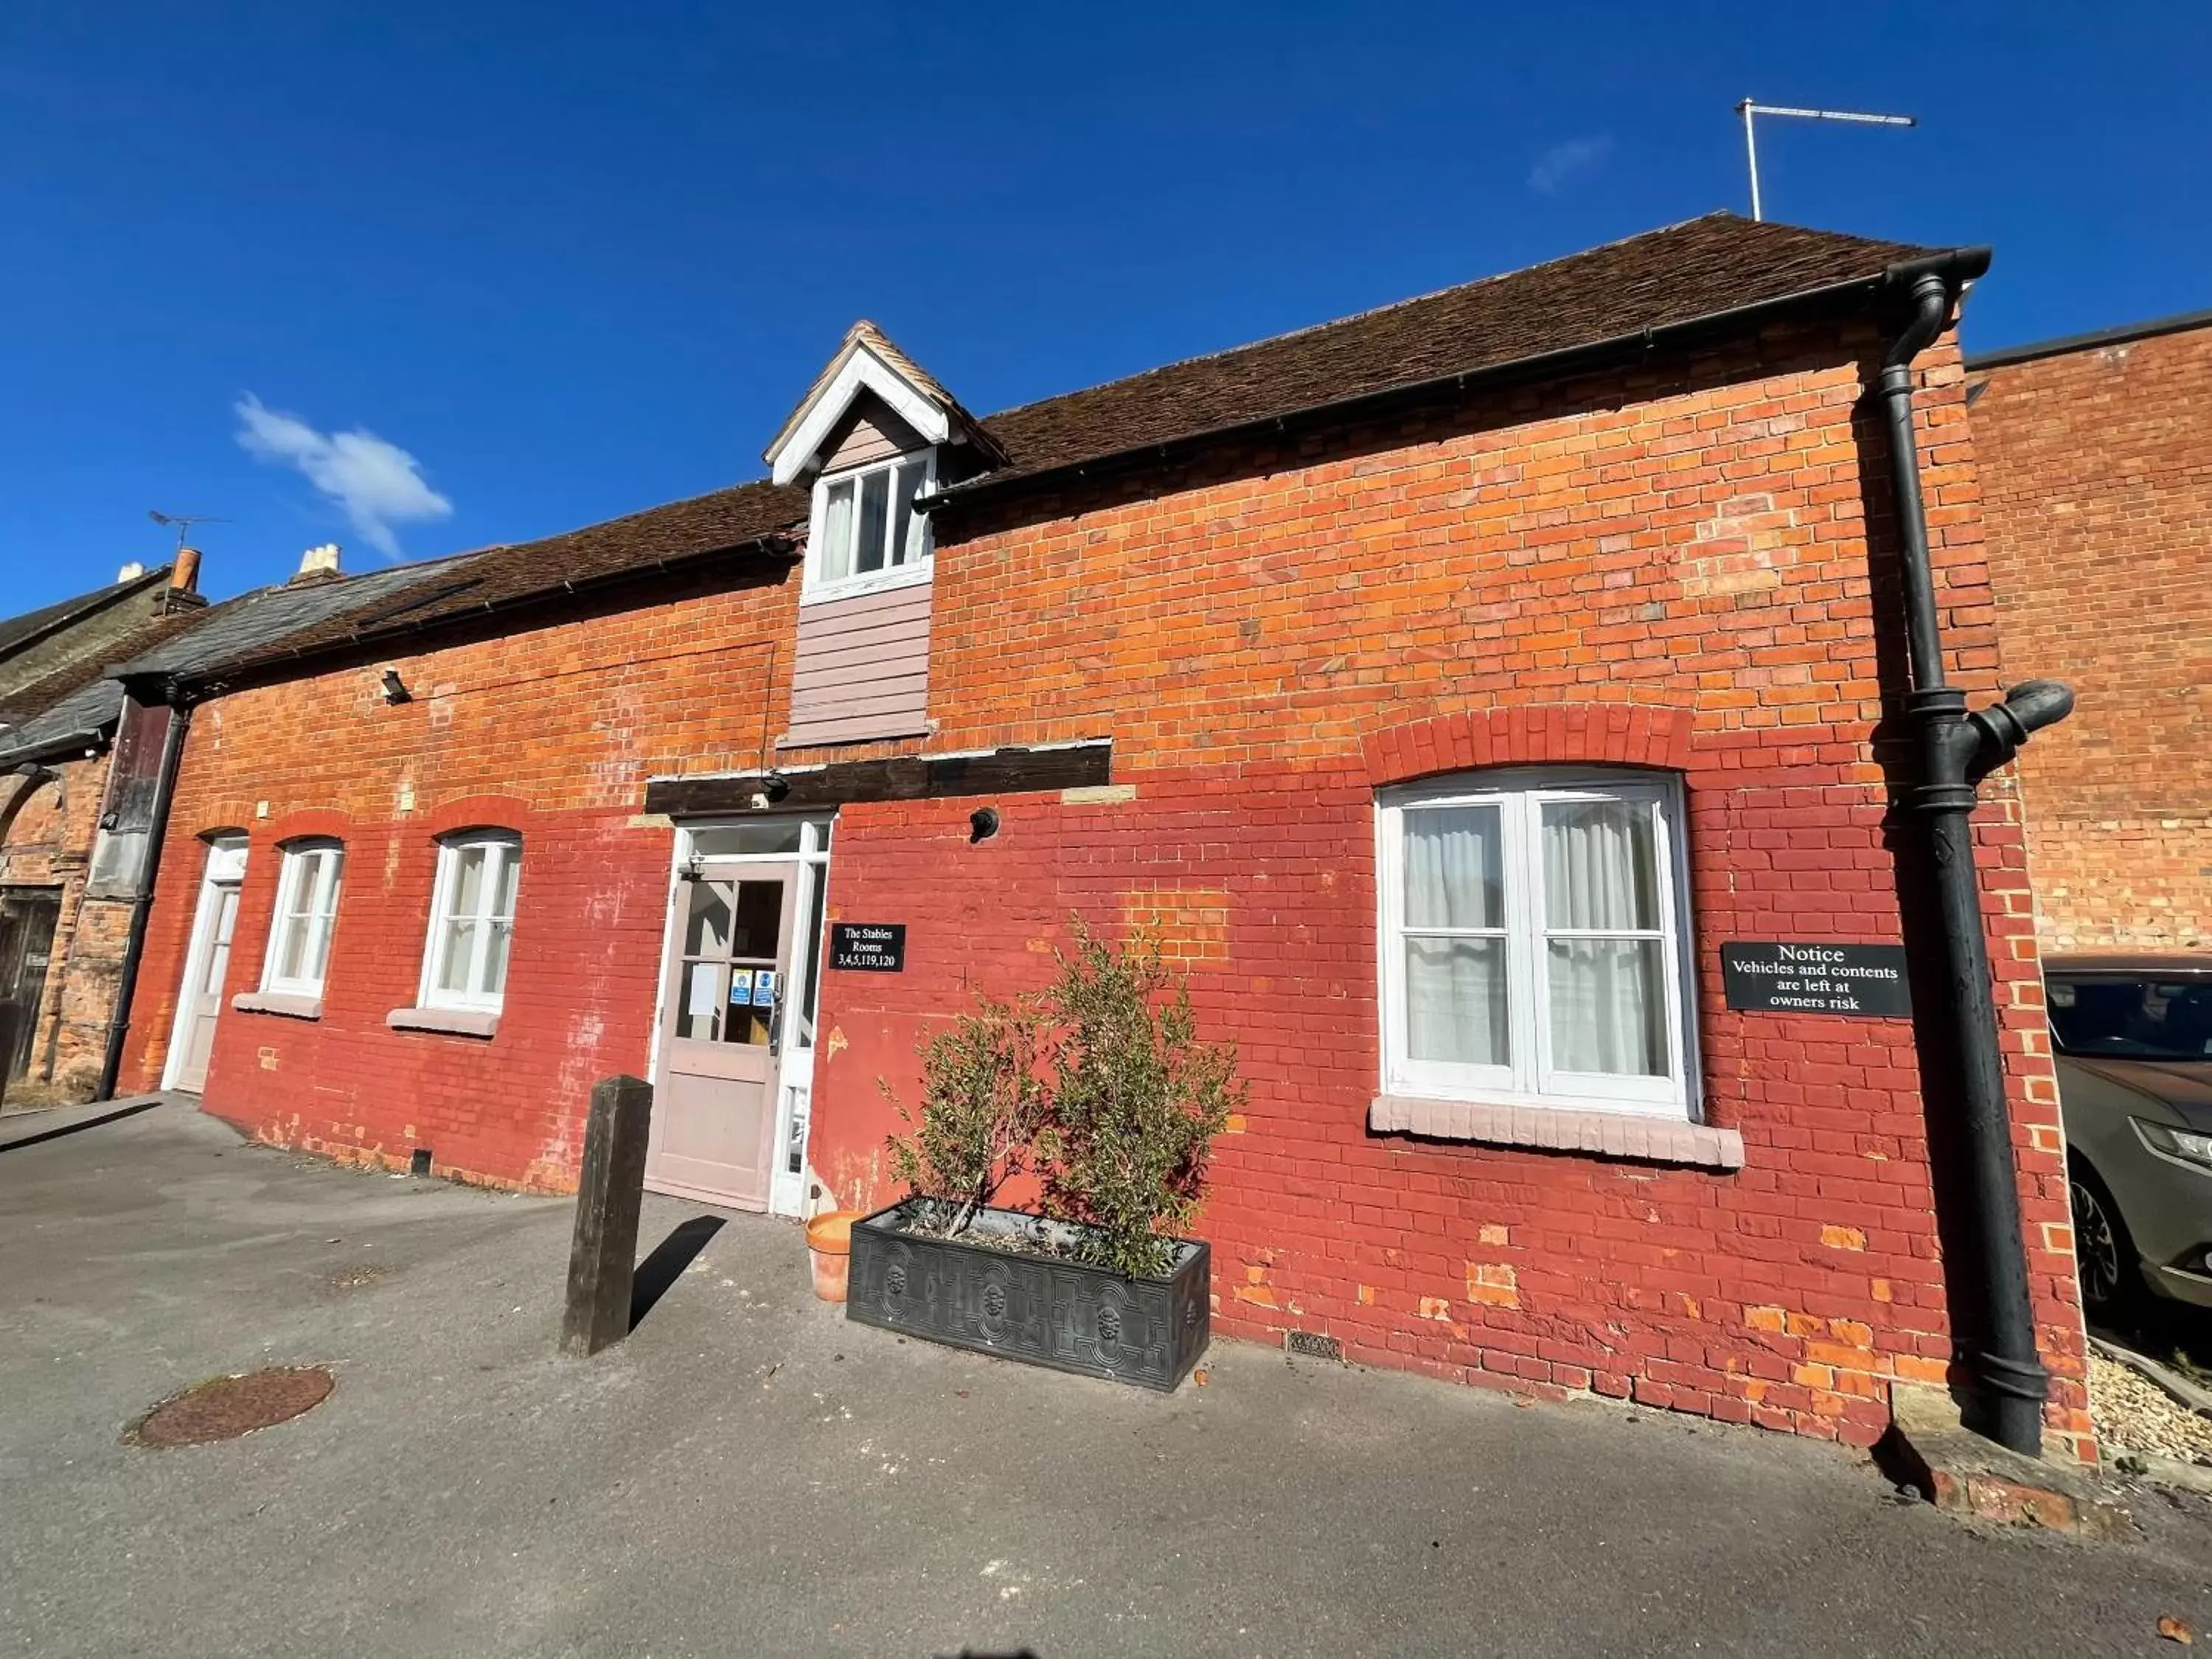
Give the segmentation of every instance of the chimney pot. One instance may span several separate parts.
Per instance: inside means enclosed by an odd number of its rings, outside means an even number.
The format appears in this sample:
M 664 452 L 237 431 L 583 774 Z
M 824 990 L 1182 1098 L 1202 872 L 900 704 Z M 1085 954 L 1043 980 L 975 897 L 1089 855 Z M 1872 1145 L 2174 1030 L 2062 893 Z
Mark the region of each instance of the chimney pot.
M 296 582 L 334 578 L 341 574 L 341 549 L 337 544 L 331 543 L 308 549 L 302 556 L 298 572 L 291 580 Z
M 178 551 L 173 562 L 169 585 L 171 591 L 177 593 L 196 593 L 202 558 L 200 550 L 188 547 L 181 547 Z

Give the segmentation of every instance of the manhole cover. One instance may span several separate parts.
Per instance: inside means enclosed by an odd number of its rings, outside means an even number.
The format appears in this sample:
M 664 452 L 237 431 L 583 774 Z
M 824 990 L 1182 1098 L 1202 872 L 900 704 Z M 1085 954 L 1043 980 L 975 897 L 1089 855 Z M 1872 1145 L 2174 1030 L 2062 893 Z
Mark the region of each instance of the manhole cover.
M 131 1430 L 125 1438 L 143 1446 L 168 1447 L 205 1443 L 228 1439 L 295 1418 L 320 1404 L 331 1392 L 336 1379 L 326 1369 L 316 1368 L 275 1368 L 202 1382 L 158 1405 Z

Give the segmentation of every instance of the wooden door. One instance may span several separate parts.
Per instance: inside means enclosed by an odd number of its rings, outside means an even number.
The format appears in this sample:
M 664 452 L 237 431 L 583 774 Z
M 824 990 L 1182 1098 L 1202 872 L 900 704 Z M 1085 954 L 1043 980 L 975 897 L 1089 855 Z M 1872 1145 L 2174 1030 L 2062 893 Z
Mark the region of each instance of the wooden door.
M 0 893 L 0 1083 L 11 1085 L 26 1076 L 32 1064 L 53 937 L 58 916 L 59 892 L 52 890 L 19 889 Z
M 679 884 L 664 981 L 664 1008 L 647 1180 L 653 1188 L 741 1209 L 765 1211 L 769 1197 L 780 1049 L 797 872 L 793 866 L 750 864 L 707 867 Z
M 239 882 L 210 878 L 204 885 L 195 948 L 188 959 L 182 999 L 180 1048 L 170 1086 L 190 1092 L 202 1092 L 221 1006 L 240 895 Z

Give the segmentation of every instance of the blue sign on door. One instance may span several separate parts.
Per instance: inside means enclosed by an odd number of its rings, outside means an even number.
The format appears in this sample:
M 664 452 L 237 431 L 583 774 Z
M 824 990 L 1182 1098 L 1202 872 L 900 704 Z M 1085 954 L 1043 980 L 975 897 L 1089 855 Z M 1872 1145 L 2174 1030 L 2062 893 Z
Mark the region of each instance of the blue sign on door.
M 753 974 L 752 1006 L 758 1007 L 772 1006 L 775 1000 L 777 975 L 775 970 L 760 969 Z

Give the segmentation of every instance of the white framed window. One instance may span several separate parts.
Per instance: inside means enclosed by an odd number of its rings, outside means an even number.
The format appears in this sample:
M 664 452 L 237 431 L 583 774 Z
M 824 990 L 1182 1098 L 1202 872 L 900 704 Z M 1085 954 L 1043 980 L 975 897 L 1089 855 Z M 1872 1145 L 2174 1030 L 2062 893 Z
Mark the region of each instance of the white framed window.
M 447 836 L 441 841 L 419 1004 L 425 1007 L 496 1012 L 501 1006 L 514 920 L 520 848 L 520 837 L 504 831 L 474 830 Z
M 928 450 L 869 466 L 823 477 L 815 484 L 806 557 L 805 589 L 813 597 L 832 597 L 922 581 L 928 578 L 933 549 L 928 516 L 913 511 L 913 501 L 934 486 L 935 451 Z
M 1694 1042 L 1687 1004 L 1689 921 L 1679 781 L 1653 774 L 1544 769 L 1473 773 L 1384 793 L 1377 803 L 1385 1093 L 1523 1105 L 1559 1105 L 1688 1116 L 1695 1111 Z
M 323 990 L 338 901 L 343 856 L 343 845 L 334 841 L 297 842 L 283 848 L 275 915 L 264 966 L 262 989 L 278 994 L 319 998 Z

